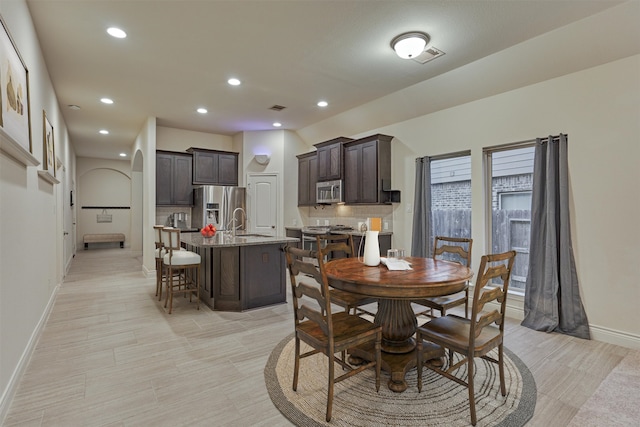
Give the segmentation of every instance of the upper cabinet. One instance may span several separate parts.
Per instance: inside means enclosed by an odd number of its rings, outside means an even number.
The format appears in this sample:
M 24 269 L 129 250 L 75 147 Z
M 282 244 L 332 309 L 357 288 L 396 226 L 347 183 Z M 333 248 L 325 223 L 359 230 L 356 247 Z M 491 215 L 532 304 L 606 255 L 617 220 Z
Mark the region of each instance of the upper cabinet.
M 346 204 L 385 204 L 390 202 L 386 186 L 391 181 L 391 143 L 393 136 L 377 134 L 344 143 L 344 199 Z
M 343 178 L 343 169 L 342 165 L 343 159 L 343 144 L 348 141 L 352 141 L 352 138 L 340 137 L 331 140 L 316 144 L 314 145 L 317 149 L 317 180 L 321 181 L 338 180 Z
M 192 158 L 191 154 L 163 151 L 156 151 L 156 205 L 162 205 L 189 206 L 193 204 L 192 193 Z
M 318 163 L 318 159 L 317 152 L 311 152 L 296 156 L 298 159 L 298 206 L 311 206 L 316 204 L 316 190 Z
M 196 148 L 189 148 L 188 152 L 192 153 L 193 159 L 193 185 L 229 185 L 234 186 L 238 185 L 238 153 Z

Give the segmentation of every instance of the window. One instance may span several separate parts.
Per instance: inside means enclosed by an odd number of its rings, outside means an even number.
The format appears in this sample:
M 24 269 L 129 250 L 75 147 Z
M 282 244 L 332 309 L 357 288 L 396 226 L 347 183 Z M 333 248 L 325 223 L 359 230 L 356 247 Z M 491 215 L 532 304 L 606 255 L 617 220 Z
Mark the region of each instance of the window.
M 484 149 L 485 161 L 485 170 L 488 178 L 485 182 L 490 183 L 490 188 L 486 188 L 487 199 L 487 206 L 492 211 L 487 213 L 487 234 L 489 238 L 489 253 L 499 253 L 513 250 L 517 252 L 509 289 L 524 292 L 528 269 L 530 234 L 531 205 L 534 159 L 534 147 L 532 143 L 508 146 Z
M 531 199 L 532 191 L 519 191 L 517 192 L 505 192 L 499 194 L 499 209 L 506 210 L 518 210 L 516 209 L 526 210 L 530 209 L 531 205 Z
M 431 180 L 430 190 L 431 194 L 431 224 L 429 248 L 429 253 L 431 253 L 435 236 L 441 236 L 471 238 L 471 158 L 469 152 L 431 158 L 430 162 Z

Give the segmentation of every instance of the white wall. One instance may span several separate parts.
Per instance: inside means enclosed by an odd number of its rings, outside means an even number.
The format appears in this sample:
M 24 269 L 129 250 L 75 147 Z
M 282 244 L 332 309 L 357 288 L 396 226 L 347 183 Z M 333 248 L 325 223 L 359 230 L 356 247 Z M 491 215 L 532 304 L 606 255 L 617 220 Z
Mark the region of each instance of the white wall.
M 91 206 L 115 206 L 131 208 L 132 194 L 131 166 L 128 160 L 111 160 L 79 157 L 77 161 L 77 176 L 76 180 L 77 196 L 77 247 L 83 247 L 83 234 L 104 233 L 125 233 L 125 246 L 130 248 L 131 232 L 131 209 L 109 209 L 105 212 L 113 217 L 111 223 L 97 223 L 97 215 L 102 214 L 102 210 L 90 209 L 85 208 Z
M 135 211 L 141 210 L 142 223 L 137 225 L 142 228 L 143 271 L 147 277 L 151 277 L 155 275 L 155 239 L 153 231 L 153 226 L 155 222 L 156 187 L 155 183 L 156 171 L 156 155 L 155 157 L 157 135 L 156 130 L 157 130 L 155 117 L 149 117 L 142 127 L 133 145 L 131 158 L 136 160 L 136 164 L 141 156 L 142 158 L 141 165 L 135 164 L 135 170 L 142 173 L 142 200 L 134 199 L 132 202 Z M 137 203 L 141 203 L 140 207 Z
M 640 257 L 640 190 L 640 169 L 637 165 L 640 155 L 640 54 L 631 57 L 413 119 L 369 131 L 362 134 L 379 132 L 395 136 L 392 145 L 392 179 L 394 188 L 402 190 L 402 202 L 394 207 L 394 245 L 409 248 L 411 242 L 415 163 L 416 157 L 442 154 L 472 149 L 472 232 L 474 240 L 473 265 L 479 265 L 479 257 L 488 251 L 485 228 L 482 148 L 567 132 L 569 139 L 569 166 L 572 237 L 583 301 L 594 338 L 623 345 L 640 348 L 640 287 L 638 283 L 637 261 Z
M 247 177 L 251 174 L 265 174 L 263 173 L 276 174 L 278 177 L 278 190 L 280 197 L 278 201 L 278 211 L 279 216 L 276 221 L 279 236 L 284 234 L 283 222 L 284 200 L 284 151 L 285 131 L 279 130 L 269 130 L 271 131 L 248 132 L 243 132 L 241 137 L 243 150 L 239 158 L 239 162 L 240 178 L 239 185 L 246 186 L 247 182 Z M 259 165 L 254 158 L 255 154 L 267 154 L 271 156 L 270 162 L 266 165 Z M 251 193 L 249 191 L 247 203 L 248 207 L 252 202 L 249 198 Z M 236 137 L 236 143 L 241 138 Z
M 27 362 L 28 358 L 55 298 L 56 291 L 64 276 L 69 259 L 72 255 L 73 238 L 64 239 L 64 226 L 69 227 L 72 222 L 64 220 L 72 217 L 73 211 L 68 202 L 68 191 L 75 175 L 74 152 L 69 142 L 69 138 L 31 20 L 26 3 L 22 0 L 0 2 L 0 12 L 29 71 L 29 88 L 32 150 L 32 154 L 41 164 L 43 159 L 42 120 L 44 110 L 54 129 L 55 152 L 62 164 L 59 174 L 60 184 L 52 184 L 40 178 L 37 173 L 43 166 L 26 166 L 8 155 L 4 151 L 0 152 L 0 376 L 0 421 L 4 415 L 18 379 Z
M 230 136 L 177 129 L 161 126 L 157 126 L 156 131 L 156 147 L 158 150 L 177 151 L 185 151 L 191 147 L 220 150 L 225 151 L 234 151 L 232 148 L 232 137 Z

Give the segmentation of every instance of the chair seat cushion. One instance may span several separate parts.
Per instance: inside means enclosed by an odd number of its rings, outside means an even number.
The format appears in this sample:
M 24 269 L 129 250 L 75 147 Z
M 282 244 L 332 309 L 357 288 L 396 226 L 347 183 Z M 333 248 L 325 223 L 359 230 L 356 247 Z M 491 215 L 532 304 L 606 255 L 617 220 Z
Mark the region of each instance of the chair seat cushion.
M 367 332 L 374 334 L 379 330 L 381 331 L 381 326 L 378 326 L 358 316 L 349 314 L 345 312 L 332 314 L 332 318 L 334 331 L 334 340 L 337 348 L 342 343 L 349 342 L 349 338 L 355 335 L 365 334 Z M 311 321 L 303 321 L 298 325 L 297 330 L 310 338 L 316 342 L 328 345 L 328 337 L 316 323 Z
M 454 315 L 447 315 L 445 316 L 436 318 L 426 323 L 418 328 L 424 339 L 449 348 L 459 349 L 468 348 L 470 332 L 470 320 Z M 496 346 L 500 343 L 500 330 L 494 326 L 487 326 L 482 329 L 480 335 L 476 338 L 474 352 L 480 355 L 485 353 Z
M 335 289 L 331 289 L 330 295 L 331 297 L 331 301 L 337 305 L 354 307 L 371 303 L 378 301 L 376 298 L 369 297 Z
M 158 258 L 164 258 L 164 256 L 168 253 L 166 249 L 164 248 L 158 248 L 160 249 L 155 249 L 155 257 Z M 186 249 L 184 248 L 179 249 L 182 251 L 186 251 Z
M 171 265 L 178 266 L 200 264 L 201 258 L 199 254 L 190 251 L 184 250 L 185 251 L 174 251 L 173 254 L 169 253 L 166 253 L 163 258 L 163 263 L 166 265 Z

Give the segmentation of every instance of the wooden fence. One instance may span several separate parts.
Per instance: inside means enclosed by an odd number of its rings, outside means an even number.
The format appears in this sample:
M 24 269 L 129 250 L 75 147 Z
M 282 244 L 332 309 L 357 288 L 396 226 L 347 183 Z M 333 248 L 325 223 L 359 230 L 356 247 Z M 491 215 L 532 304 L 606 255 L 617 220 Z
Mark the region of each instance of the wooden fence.
M 513 249 L 517 252 L 510 287 L 517 289 L 524 289 L 528 269 L 530 236 L 530 210 L 494 210 L 492 218 L 493 224 L 491 253 L 498 253 L 505 252 Z M 471 209 L 457 209 L 455 210 L 435 210 L 431 211 L 432 230 L 428 253 L 431 254 L 434 236 L 439 235 L 453 237 L 471 237 Z M 476 247 L 476 251 L 485 249 Z

